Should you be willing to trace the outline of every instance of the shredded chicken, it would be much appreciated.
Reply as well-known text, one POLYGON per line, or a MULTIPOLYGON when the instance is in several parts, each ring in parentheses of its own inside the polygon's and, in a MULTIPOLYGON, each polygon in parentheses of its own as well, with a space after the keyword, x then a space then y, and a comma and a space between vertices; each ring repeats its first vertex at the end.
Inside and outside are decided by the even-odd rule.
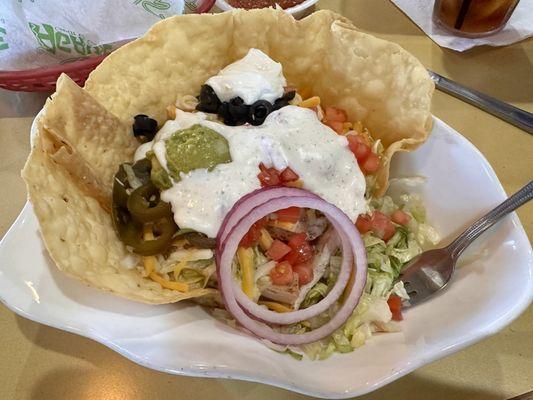
POLYGON ((323 276, 329 263, 331 258, 339 247, 340 243, 339 237, 333 228, 329 228, 320 238, 317 247, 318 251, 313 261, 313 279, 308 283, 300 288, 298 296, 293 305, 294 310, 299 309, 300 305, 303 301, 310 290, 323 276))
POLYGON ((316 247, 317 253, 313 260, 313 280, 300 288, 298 284, 298 276, 295 274, 293 282, 290 285, 282 286, 271 284, 261 291, 261 295, 266 298, 276 301, 291 305, 296 311, 305 298, 310 289, 322 278, 329 264, 330 258, 336 251, 340 244, 339 237, 331 227, 320 238, 316 247))
POLYGON ((294 303, 298 296, 298 277, 295 273, 293 281, 290 285, 282 286, 272 284, 266 287, 261 294, 264 297, 276 301, 291 305, 294 303))

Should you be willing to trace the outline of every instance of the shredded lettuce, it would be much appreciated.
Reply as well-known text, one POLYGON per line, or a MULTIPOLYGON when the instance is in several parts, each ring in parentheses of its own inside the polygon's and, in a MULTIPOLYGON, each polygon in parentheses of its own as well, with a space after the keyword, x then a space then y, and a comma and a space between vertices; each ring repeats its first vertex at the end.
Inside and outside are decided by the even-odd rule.
POLYGON ((358 305, 350 317, 342 328, 336 331, 329 337, 319 341, 301 346, 302 351, 312 360, 327 358, 336 352, 343 353, 350 352, 364 344, 367 339, 371 337, 373 330, 377 330, 374 324, 385 325, 390 323, 392 315, 385 298, 364 293, 358 305))
POLYGON ((257 266, 267 263, 269 261, 267 258, 259 248, 258 246, 254 246, 253 248, 254 258, 254 265, 257 269, 257 266))
POLYGON ((413 194, 404 194, 399 197, 398 204, 403 210, 411 215, 417 222, 422 223, 426 223, 426 211, 421 199, 419 195, 413 194))
MULTIPOLYGON (((395 210, 401 210, 411 217, 407 226, 395 225, 396 233, 386 242, 370 232, 362 235, 367 255, 368 264, 367 281, 363 294, 356 308, 343 326, 328 337, 316 342, 303 345, 296 348, 282 347, 272 349, 300 360, 303 353, 312 360, 325 359, 336 353, 348 353, 361 346, 371 337, 373 332, 396 331, 400 329, 400 325, 392 319, 392 314, 387 302, 390 295, 394 294, 403 299, 409 298, 402 282, 398 280, 403 267, 411 260, 421 253, 423 249, 437 242, 440 238, 434 228, 427 224, 425 210, 419 197, 415 195, 401 195, 395 203, 390 196, 369 200, 367 205, 370 212, 378 210, 390 216, 395 210)), ((342 257, 339 251, 330 260, 327 272, 308 292, 301 306, 308 307, 322 300, 335 284, 342 262, 342 257)), ((328 322, 341 305, 336 302, 326 311, 308 320, 294 324, 276 327, 277 332, 299 334, 313 330, 328 322)), ((253 250, 256 273, 256 286, 261 287, 271 283, 267 272, 271 264, 257 246, 253 250)), ((240 271, 237 264, 233 272, 239 277, 240 271)), ((194 279, 192 272, 190 279, 194 279)))
MULTIPOLYGON (((386 301, 392 293, 405 300, 409 297, 402 283, 398 278, 404 265, 421 253, 423 249, 438 242, 439 237, 435 229, 426 223, 426 212, 418 195, 401 195, 397 203, 389 196, 369 200, 368 207, 370 211, 378 210, 388 215, 399 209, 407 213, 412 218, 406 227, 396 225, 396 234, 386 242, 370 232, 362 235, 367 254, 368 266, 367 283, 359 304, 342 328, 323 340, 301 346, 302 351, 311 359, 324 359, 336 352, 342 353, 352 351, 361 346, 377 331, 398 331, 400 324, 391 320, 393 316, 386 301)), ((314 304, 324 297, 335 281, 336 276, 326 277, 326 283, 322 282, 317 283, 308 294, 304 302, 305 306, 314 304)), ((331 314, 327 312, 310 320, 311 327, 320 326, 331 314)), ((338 272, 342 261, 341 257, 333 256, 330 262, 331 271, 338 272)))
POLYGON ((304 300, 301 304, 301 308, 306 308, 314 304, 318 303, 321 299, 325 297, 328 291, 328 285, 322 282, 317 282, 310 290, 307 294, 304 300))
POLYGON ((403 283, 403 281, 399 281, 397 282, 396 282, 391 290, 391 294, 393 294, 398 296, 402 299, 408 300, 409 299, 409 295, 408 295, 403 283))
POLYGON ((197 283, 205 280, 205 276, 200 272, 195 269, 189 268, 186 268, 182 269, 179 276, 177 280, 181 282, 192 283, 197 283))
POLYGON ((303 355, 297 352, 290 349, 291 348, 286 348, 286 349, 282 351, 277 350, 273 350, 281 354, 286 354, 290 356, 299 361, 300 361, 303 359, 303 355))
POLYGON ((309 359, 313 360, 317 360, 321 351, 325 346, 324 345, 321 341, 317 341, 319 342, 314 342, 302 345, 300 347, 309 359))
POLYGON ((343 353, 351 352, 354 349, 351 345, 350 341, 346 335, 345 335, 343 330, 338 330, 332 334, 332 338, 335 345, 336 352, 343 353))
POLYGON ((439 243, 440 239, 440 236, 436 230, 431 226, 425 223, 420 223, 416 235, 416 240, 423 246, 433 246, 439 243))

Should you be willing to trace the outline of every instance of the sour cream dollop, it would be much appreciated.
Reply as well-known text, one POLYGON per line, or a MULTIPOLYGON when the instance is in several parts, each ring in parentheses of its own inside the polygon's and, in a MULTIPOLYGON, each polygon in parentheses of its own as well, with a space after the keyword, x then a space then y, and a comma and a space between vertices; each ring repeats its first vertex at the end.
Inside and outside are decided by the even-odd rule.
MULTIPOLYGON (((347 139, 320 122, 313 110, 294 106, 287 106, 270 114, 261 126, 228 126, 207 119, 205 113, 190 113, 177 110, 176 119, 166 122, 155 138, 152 147, 161 165, 166 166, 165 142, 176 130, 188 128, 196 123, 205 126, 224 136, 229 144, 232 162, 224 164, 219 164, 211 171, 199 169, 181 175, 181 180, 161 193, 162 200, 171 203, 175 221, 180 228, 190 228, 203 233, 210 237, 215 237, 226 214, 240 198, 260 187, 258 176, 260 163, 282 170, 288 166, 298 174, 304 183, 303 187, 339 207, 354 221, 365 209, 364 195, 366 186, 364 177, 359 168, 355 158, 348 147, 347 139)), ((143 157, 142 151, 135 155, 138 159, 143 157)))
POLYGON ((245 57, 229 65, 220 71, 218 75, 212 77, 207 80, 206 84, 212 87, 220 100, 224 102, 229 101, 236 97, 241 97, 245 104, 251 105, 258 100, 265 100, 272 103, 277 99, 283 96, 284 92, 284 87, 287 83, 282 73, 282 65, 274 61, 259 49, 251 48, 245 57))

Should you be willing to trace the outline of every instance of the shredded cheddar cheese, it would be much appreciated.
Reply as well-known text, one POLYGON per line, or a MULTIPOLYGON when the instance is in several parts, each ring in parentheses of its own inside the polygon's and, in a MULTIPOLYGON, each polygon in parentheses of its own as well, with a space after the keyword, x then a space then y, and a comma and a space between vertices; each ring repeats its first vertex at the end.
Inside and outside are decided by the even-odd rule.
POLYGON ((143 259, 143 263, 145 270, 145 276, 148 276, 157 270, 156 265, 157 259, 153 256, 145 256, 141 259, 143 259))
POLYGON ((308 108, 312 108, 320 105, 320 97, 316 96, 314 96, 302 101, 299 105, 301 107, 308 108))
POLYGON ((176 282, 167 280, 163 278, 156 273, 152 272, 149 276, 150 278, 161 285, 162 287, 167 288, 172 290, 176 290, 182 292, 188 292, 190 287, 186 284, 181 282, 176 282))
POLYGON ((345 133, 349 131, 353 128, 353 124, 350 122, 344 122, 343 125, 343 133, 345 133))
MULTIPOLYGON (((158 283, 163 287, 173 290, 177 290, 181 292, 186 292, 190 290, 187 284, 179 282, 175 282, 165 279, 157 274, 157 267, 156 269, 157 260, 155 256, 143 256, 143 262, 146 276, 158 283)), ((152 226, 147 224, 143 228, 144 240, 154 240, 152 226)))
POLYGON ((173 120, 176 118, 176 106, 174 105, 168 105, 166 109, 168 119, 173 120))
POLYGON ((271 301, 259 301, 258 304, 263 305, 264 305, 271 310, 274 311, 281 313, 284 313, 293 311, 294 310, 283 304, 271 301))
POLYGON ((288 231, 293 232, 296 224, 294 223, 289 222, 285 221, 271 220, 273 221, 269 221, 268 225, 276 228, 280 228, 288 231))
POLYGON ((242 279, 242 290, 249 298, 253 299, 254 289, 254 277, 253 254, 253 250, 250 248, 239 247, 237 251, 237 255, 239 263, 241 269, 242 279))
POLYGON ((187 267, 187 262, 186 260, 182 260, 177 263, 176 264, 173 271, 175 279, 179 279, 178 278, 182 270, 187 267))
POLYGON ((260 246, 263 251, 267 251, 271 246, 273 242, 273 240, 271 236, 267 230, 263 228, 262 228, 260 232, 259 243, 260 246))

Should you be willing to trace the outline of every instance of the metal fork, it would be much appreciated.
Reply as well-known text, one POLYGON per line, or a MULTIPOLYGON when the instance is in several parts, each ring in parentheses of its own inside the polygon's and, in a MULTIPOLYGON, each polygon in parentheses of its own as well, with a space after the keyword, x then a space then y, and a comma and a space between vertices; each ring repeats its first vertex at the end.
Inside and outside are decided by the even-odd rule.
POLYGON ((529 201, 533 198, 533 181, 531 181, 502 203, 475 222, 446 247, 427 251, 422 253, 406 265, 402 272, 401 277, 410 299, 403 302, 403 307, 410 307, 421 303, 444 288, 449 282, 454 272, 457 260, 465 249, 484 232, 506 215, 529 201))

